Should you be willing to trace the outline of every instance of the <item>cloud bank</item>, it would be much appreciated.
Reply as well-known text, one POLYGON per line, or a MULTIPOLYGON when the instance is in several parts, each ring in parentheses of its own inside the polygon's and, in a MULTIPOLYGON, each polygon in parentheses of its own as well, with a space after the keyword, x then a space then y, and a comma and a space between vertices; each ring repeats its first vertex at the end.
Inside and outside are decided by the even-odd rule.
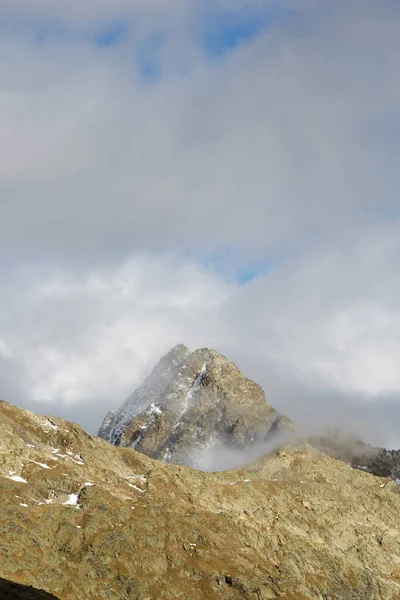
POLYGON ((0 396, 37 410, 62 411, 94 431, 106 407, 119 404, 169 347, 181 341, 191 347, 215 346, 264 387, 271 402, 294 419, 356 423, 376 443, 400 445, 392 420, 399 415, 399 224, 398 175, 400 85, 398 78, 400 9, 395 2, 305 0, 281 3, 235 0, 199 3, 177 0, 173 2, 105 1, 57 2, 0 0, 0 245, 2 288, 0 299, 0 396))

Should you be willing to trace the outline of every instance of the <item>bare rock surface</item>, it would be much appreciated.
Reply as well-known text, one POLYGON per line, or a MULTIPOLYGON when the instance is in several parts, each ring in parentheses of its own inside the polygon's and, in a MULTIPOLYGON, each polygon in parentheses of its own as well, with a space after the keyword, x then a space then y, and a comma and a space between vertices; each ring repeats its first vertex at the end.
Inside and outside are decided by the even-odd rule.
MULTIPOLYGON (((233 363, 214 350, 200 349, 192 353, 183 345, 174 348, 163 358, 143 384, 132 395, 117 412, 107 414, 98 435, 115 445, 134 448, 150 457, 169 462, 201 468, 211 451, 223 448, 243 450, 253 445, 261 446, 280 431, 292 428, 291 422, 280 414, 268 403, 261 387, 244 376, 233 363)), ((215 458, 220 453, 214 452, 215 458)))
POLYGON ((83 431, 79 426, 55 417, 46 418, 0 402, 0 578, 46 592, 61 600, 264 600, 278 598, 285 600, 400 600, 400 489, 394 480, 377 477, 321 453, 306 443, 282 447, 244 468, 217 473, 205 473, 182 466, 155 461, 131 449, 116 447, 83 431))

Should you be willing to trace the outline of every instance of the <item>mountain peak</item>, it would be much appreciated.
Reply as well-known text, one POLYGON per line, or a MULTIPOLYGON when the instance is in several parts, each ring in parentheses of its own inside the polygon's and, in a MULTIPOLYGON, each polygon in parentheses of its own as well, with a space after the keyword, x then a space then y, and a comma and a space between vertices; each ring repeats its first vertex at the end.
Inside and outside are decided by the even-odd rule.
POLYGON ((162 358, 144 382, 114 414, 108 413, 98 434, 115 445, 134 448, 150 457, 191 466, 200 466, 205 452, 214 454, 213 467, 219 467, 217 456, 220 449, 230 447, 243 451, 250 446, 264 443, 279 430, 291 427, 291 423, 276 411, 267 401, 264 392, 260 386, 246 378, 233 363, 214 349, 203 348, 190 352, 184 345, 177 345, 162 358))
POLYGON ((170 350, 162 357, 161 361, 171 361, 182 360, 190 354, 190 350, 184 345, 183 344, 179 344, 175 346, 170 350))

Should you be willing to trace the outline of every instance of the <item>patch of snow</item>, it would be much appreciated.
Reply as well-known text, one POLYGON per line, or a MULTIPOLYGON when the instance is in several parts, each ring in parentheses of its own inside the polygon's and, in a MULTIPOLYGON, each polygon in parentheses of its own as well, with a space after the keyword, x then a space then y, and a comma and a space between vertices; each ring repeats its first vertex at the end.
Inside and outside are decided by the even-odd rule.
POLYGON ((76 528, 81 529, 83 527, 80 526, 76 526, 76 528))
POLYGON ((59 447, 58 449, 52 449, 52 454, 56 454, 60 451, 59 447))
POLYGON ((159 415, 162 414, 162 410, 153 403, 148 408, 146 412, 147 412, 150 414, 155 414, 159 415))
POLYGON ((86 482, 82 485, 89 487, 93 486, 95 484, 91 482, 86 482))
POLYGON ((20 506, 24 507, 28 507, 28 505, 24 503, 20 503, 20 506))
POLYGON ((70 456, 70 460, 71 460, 77 464, 82 465, 86 464, 83 461, 79 460, 75 460, 75 458, 71 457, 70 456))
POLYGON ((50 467, 46 464, 35 461, 31 459, 30 458, 30 462, 31 462, 41 467, 42 468, 47 469, 51 469, 51 467, 50 467))
POLYGON ((181 416, 189 409, 194 405, 198 391, 199 391, 204 376, 206 372, 207 366, 205 362, 198 376, 192 386, 192 387, 187 394, 183 402, 181 416))
MULTIPOLYGON (((173 350, 163 357, 147 378, 115 413, 110 429, 107 421, 102 429, 107 440, 113 444, 118 444, 122 434, 129 422, 141 413, 147 410, 149 406, 159 404, 161 399, 163 404, 168 389, 173 381, 175 389, 176 378, 180 375, 181 365, 191 353, 186 349, 178 348, 173 350)), ((173 403, 173 399, 170 394, 167 400, 173 403)), ((106 420, 108 421, 110 415, 106 415, 106 420)))
POLYGON ((64 505, 77 505, 78 503, 78 498, 79 498, 78 494, 71 494, 70 493, 69 498, 65 503, 64 501, 64 505))
POLYGON ((63 458, 67 458, 68 455, 66 454, 57 454, 57 457, 63 458))
POLYGON ((165 452, 164 453, 162 460, 164 462, 169 462, 171 460, 172 456, 172 454, 170 448, 167 448, 165 452))
POLYGON ((145 493, 146 491, 147 490, 143 490, 133 484, 132 484, 128 482, 128 485, 134 489, 140 492, 141 493, 145 493))
POLYGON ((36 448, 36 446, 32 444, 27 444, 26 443, 27 447, 32 448, 36 448))
POLYGON ((48 420, 46 420, 44 424, 41 425, 44 427, 49 427, 55 431, 59 431, 59 427, 52 423, 48 420))
POLYGON ((10 475, 12 476, 6 477, 16 482, 23 483, 27 484, 28 482, 28 481, 19 476, 14 475, 10 475))

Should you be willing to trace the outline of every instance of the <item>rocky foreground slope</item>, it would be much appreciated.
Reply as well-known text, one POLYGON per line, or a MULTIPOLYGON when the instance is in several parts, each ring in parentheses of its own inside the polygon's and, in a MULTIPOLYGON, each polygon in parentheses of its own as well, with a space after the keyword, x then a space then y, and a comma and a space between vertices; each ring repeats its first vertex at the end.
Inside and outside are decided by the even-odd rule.
MULTIPOLYGON (((150 457, 169 462, 202 468, 210 450, 225 448, 240 450, 267 442, 279 431, 291 428, 291 422, 276 411, 267 401, 261 386, 243 376, 236 366, 215 350, 203 349, 190 352, 184 345, 178 345, 164 356, 147 379, 127 400, 119 410, 107 414, 98 435, 115 445, 134 448, 150 457)), ((213 465, 219 469, 225 465, 213 465)))
POLYGON ((10 581, 24 586, 34 600, 141 600, 186 599, 263 600, 277 598, 288 600, 400 600, 400 487, 392 480, 373 476, 320 453, 307 445, 282 448, 245 468, 221 473, 204 473, 181 466, 155 461, 133 450, 113 446, 84 432, 79 426, 54 417, 45 418, 0 402, 0 589, 10 589, 10 581))

